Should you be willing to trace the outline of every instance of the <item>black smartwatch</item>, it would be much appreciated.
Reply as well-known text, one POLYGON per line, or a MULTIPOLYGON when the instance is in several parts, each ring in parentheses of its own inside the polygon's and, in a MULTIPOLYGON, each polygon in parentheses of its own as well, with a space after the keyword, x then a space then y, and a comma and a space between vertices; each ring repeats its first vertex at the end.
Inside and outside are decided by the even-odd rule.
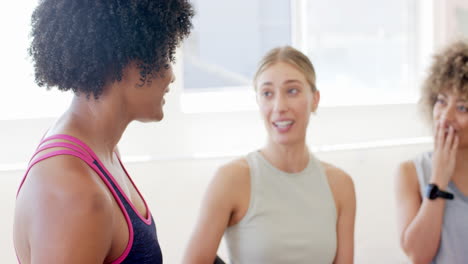
POLYGON ((452 200, 454 199, 454 195, 452 193, 441 190, 440 190, 436 184, 431 183, 426 186, 426 197, 431 200, 433 200, 439 197, 445 199, 452 200))

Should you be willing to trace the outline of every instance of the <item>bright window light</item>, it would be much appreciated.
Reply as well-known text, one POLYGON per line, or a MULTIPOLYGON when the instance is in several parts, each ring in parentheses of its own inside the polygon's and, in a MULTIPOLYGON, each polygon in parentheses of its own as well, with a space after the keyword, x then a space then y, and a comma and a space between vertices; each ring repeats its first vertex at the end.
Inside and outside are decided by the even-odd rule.
POLYGON ((183 46, 183 78, 184 92, 181 98, 182 112, 218 112, 248 110, 256 108, 253 94, 239 91, 252 89, 252 78, 261 57, 271 48, 282 45, 292 45, 307 54, 314 64, 317 74, 317 86, 321 92, 321 106, 379 105, 416 103, 418 97, 419 85, 432 50, 433 27, 432 2, 422 0, 405 0, 385 1, 363 0, 352 1, 344 0, 310 0, 254 1, 248 0, 236 1, 194 0, 196 14, 193 33, 183 46), (225 100, 226 96, 232 100, 225 100))
POLYGON ((48 91, 44 88, 37 86, 34 81, 34 74, 32 61, 29 57, 27 50, 30 42, 30 20, 32 12, 37 4, 37 0, 23 0, 21 1, 5 1, 0 4, 0 29, 3 35, 7 37, 2 40, 1 49, 0 72, 2 72, 2 95, 0 98, 0 120, 49 117, 56 116, 65 110, 71 98, 71 93, 65 93, 55 90, 48 91))

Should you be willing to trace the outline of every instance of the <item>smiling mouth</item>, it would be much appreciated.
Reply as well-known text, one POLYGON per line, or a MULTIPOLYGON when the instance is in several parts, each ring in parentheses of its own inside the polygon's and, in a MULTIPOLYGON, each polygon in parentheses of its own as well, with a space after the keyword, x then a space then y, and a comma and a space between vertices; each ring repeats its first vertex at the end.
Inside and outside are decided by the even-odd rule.
POLYGON ((290 126, 295 122, 291 120, 287 121, 281 121, 273 122, 273 125, 278 128, 286 128, 290 126))

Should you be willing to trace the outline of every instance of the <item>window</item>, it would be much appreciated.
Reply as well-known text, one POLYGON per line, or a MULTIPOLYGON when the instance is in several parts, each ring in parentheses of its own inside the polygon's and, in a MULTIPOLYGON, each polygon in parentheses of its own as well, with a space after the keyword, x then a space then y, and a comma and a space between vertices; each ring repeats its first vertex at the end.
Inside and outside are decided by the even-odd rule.
POLYGON ((416 1, 401 0, 387 1, 361 0, 350 1, 336 0, 323 1, 317 0, 308 0, 306 6, 306 10, 303 14, 307 23, 304 27, 304 38, 303 49, 316 66, 317 76, 317 85, 322 93, 323 103, 327 105, 343 105, 397 103, 403 103, 414 102, 417 89, 413 89, 415 83, 411 78, 416 70, 415 56, 418 43, 414 37, 418 33, 414 26, 419 16, 414 8, 416 1))
POLYGON ((250 86, 253 72, 260 57, 268 50, 275 46, 289 44, 291 43, 291 33, 289 1, 284 0, 272 2, 267 0, 243 0, 229 1, 207 0, 192 0, 196 10, 193 32, 184 44, 184 71, 183 76, 186 90, 205 88, 232 87, 241 87, 250 86))
POLYGON ((251 81, 259 59, 271 48, 282 45, 292 45, 307 54, 312 61, 317 71, 317 85, 322 94, 321 106, 368 105, 414 103, 417 99, 419 82, 424 68, 423 64, 432 50, 432 20, 430 2, 419 0, 406 0, 384 1, 362 0, 353 1, 341 0, 322 1, 318 0, 264 1, 230 1, 198 0, 194 2, 197 13, 194 23, 194 31, 189 40, 183 44, 183 78, 184 92, 181 98, 183 112, 217 112, 255 109, 255 101, 251 92, 252 88, 251 81))
POLYGON ((2 53, 0 63, 0 70, 3 74, 2 83, 2 96, 0 96, 0 120, 47 117, 56 116, 62 112, 67 106, 71 97, 71 93, 63 93, 57 90, 49 91, 36 85, 34 81, 34 74, 33 65, 27 51, 30 41, 29 37, 30 29, 30 19, 33 9, 37 4, 37 0, 25 0, 21 1, 2 2, 0 10, 0 15, 1 19, 0 28, 3 35, 8 37, 3 39, 0 51, 2 53))
POLYGON ((184 43, 183 54, 183 80, 185 92, 182 96, 182 104, 183 110, 189 112, 195 108, 202 112, 214 109, 218 111, 240 110, 251 108, 256 103, 250 93, 252 78, 259 60, 267 51, 276 46, 292 44, 291 20, 291 6, 289 0, 272 1, 264 0, 243 0, 229 1, 207 0, 194 0, 193 2, 196 12, 193 31, 188 40, 184 43))

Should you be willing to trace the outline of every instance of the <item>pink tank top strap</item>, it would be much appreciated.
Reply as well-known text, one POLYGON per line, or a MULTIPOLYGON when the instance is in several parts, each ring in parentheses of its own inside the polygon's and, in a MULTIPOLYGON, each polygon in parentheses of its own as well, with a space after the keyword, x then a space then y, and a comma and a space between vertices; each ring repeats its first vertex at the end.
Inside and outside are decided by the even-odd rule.
POLYGON ((98 159, 93 150, 90 148, 83 142, 77 138, 69 135, 63 134, 57 134, 46 138, 41 141, 41 145, 46 142, 51 140, 55 140, 60 139, 69 141, 76 144, 86 151, 93 159, 98 159))
POLYGON ((92 157, 85 151, 81 148, 73 144, 65 142, 55 142, 46 144, 42 145, 42 143, 36 150, 32 157, 31 156, 30 162, 41 152, 48 149, 55 148, 66 148, 71 149, 79 153, 85 157, 88 157, 92 159, 92 157))
MULTIPOLYGON (((127 210, 124 205, 123 200, 128 203, 127 198, 125 194, 112 176, 102 164, 96 154, 83 142, 75 137, 63 134, 58 134, 46 138, 42 140, 32 157, 18 189, 17 196, 21 188, 24 183, 29 172, 34 165, 44 160, 55 156, 64 155, 70 155, 82 159, 91 168, 96 172, 106 185, 112 194, 125 217, 129 231, 129 239, 126 248, 120 257, 111 263, 120 263, 126 258, 132 248, 134 237, 134 230, 132 221, 127 210), (61 148, 59 149, 50 151, 42 155, 40 153, 51 148, 61 148), (65 140, 51 142, 53 140, 65 140), (123 196, 120 198, 118 192, 123 196), (108 175, 107 178, 104 174, 108 175)), ((147 212, 149 220, 143 218, 142 216, 138 215, 145 223, 151 223, 149 208, 147 212)), ((133 204, 129 203, 129 206, 136 212, 136 208, 133 208, 133 204)), ((121 164, 124 171, 128 174, 122 164, 121 164)), ((129 178, 133 185, 133 182, 129 176, 129 178)), ((118 157, 120 164, 121 162, 119 157, 118 157)), ((138 189, 136 189, 140 196, 138 189)), ((146 206, 146 202, 143 200, 146 206)))
MULTIPOLYGON (((33 160, 30 162, 22 180, 18 189, 17 194, 17 196, 19 192, 26 179, 27 175, 33 166, 39 162, 52 157, 60 155, 71 155, 79 158, 86 162, 89 166, 93 167, 94 166, 93 161, 89 156, 86 156, 79 152, 73 150, 61 149, 62 150, 58 150, 50 152, 33 160)), ((33 155, 36 156, 37 152, 33 155)))
MULTIPOLYGON (((62 155, 70 155, 79 158, 85 162, 99 174, 100 171, 94 163, 95 157, 94 153, 88 146, 78 139, 72 136, 67 135, 63 134, 58 134, 45 138, 43 138, 32 156, 30 160, 26 171, 17 191, 17 196, 19 192, 26 179, 27 175, 33 166, 39 162, 52 157, 62 155), (55 150, 47 153, 43 155, 38 155, 43 151, 52 148, 63 148, 61 149, 55 150), (67 140, 65 141, 53 142, 47 143, 53 140, 67 140)), ((101 179, 104 176, 100 175, 101 179)))

